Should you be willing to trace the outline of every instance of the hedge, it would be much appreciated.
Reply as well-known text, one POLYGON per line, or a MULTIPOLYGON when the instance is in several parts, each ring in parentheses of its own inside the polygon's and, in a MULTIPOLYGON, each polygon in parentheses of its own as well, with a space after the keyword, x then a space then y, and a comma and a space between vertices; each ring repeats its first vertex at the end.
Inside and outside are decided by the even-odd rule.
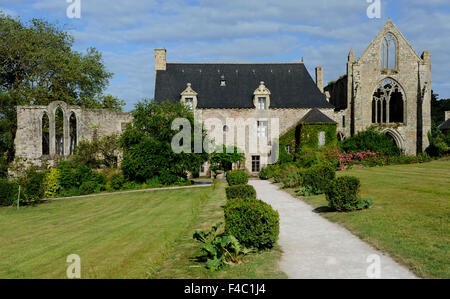
POLYGON ((231 171, 228 171, 226 174, 226 179, 229 185, 229 186, 238 185, 244 185, 248 183, 248 175, 245 171, 241 170, 235 170, 231 171))
POLYGON ((245 199, 249 198, 256 199, 256 191, 253 186, 249 185, 235 185, 226 188, 226 195, 227 199, 232 199, 236 198, 245 199))
POLYGON ((320 165, 314 166, 306 170, 302 175, 302 180, 303 186, 310 189, 313 194, 322 194, 327 189, 327 185, 335 178, 335 168, 329 165, 323 164, 325 165, 320 165))

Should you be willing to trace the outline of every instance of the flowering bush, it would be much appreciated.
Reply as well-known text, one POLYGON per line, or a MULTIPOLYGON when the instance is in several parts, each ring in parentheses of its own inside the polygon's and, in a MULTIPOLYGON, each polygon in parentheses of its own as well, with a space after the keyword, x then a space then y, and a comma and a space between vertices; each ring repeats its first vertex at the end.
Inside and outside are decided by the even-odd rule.
POLYGON ((337 149, 328 153, 327 157, 328 159, 336 162, 340 170, 344 170, 350 168, 354 165, 360 165, 368 167, 391 165, 400 164, 409 164, 429 162, 433 159, 426 154, 420 154, 416 156, 392 156, 384 155, 379 152, 373 152, 369 150, 360 152, 341 152, 337 149))

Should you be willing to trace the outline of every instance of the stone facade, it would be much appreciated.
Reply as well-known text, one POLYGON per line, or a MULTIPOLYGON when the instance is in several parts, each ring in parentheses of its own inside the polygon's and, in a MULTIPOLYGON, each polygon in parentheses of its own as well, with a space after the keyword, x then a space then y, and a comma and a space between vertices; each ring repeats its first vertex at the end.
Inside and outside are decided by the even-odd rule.
POLYGON ((429 52, 425 50, 420 57, 390 19, 363 53, 359 59, 355 59, 353 50, 350 51, 347 64, 347 75, 329 85, 325 89, 330 95, 330 103, 336 106, 335 120, 339 123, 338 130, 344 137, 350 136, 372 125, 380 127, 392 138, 406 155, 415 155, 424 151, 429 146, 427 134, 431 129, 431 58, 429 52), (390 92, 396 92, 403 101, 403 108, 389 108, 393 101, 390 92), (395 121, 391 112, 397 112, 403 110, 401 121, 395 121), (383 45, 388 37, 390 41, 390 57, 383 45), (373 113, 377 115, 374 122, 373 113), (385 92, 385 87, 391 90, 385 92), (385 62, 390 60, 390 65, 385 62), (346 123, 342 123, 345 117, 346 123))
POLYGON ((115 112, 105 109, 82 109, 81 107, 68 105, 64 102, 56 101, 47 106, 17 106, 17 131, 15 141, 16 157, 25 162, 30 162, 36 165, 40 165, 45 161, 52 165, 57 160, 69 156, 74 149, 70 147, 74 143, 86 140, 90 141, 95 139, 114 134, 121 134, 125 128, 127 123, 131 122, 132 118, 130 113, 115 112), (62 154, 57 152, 57 143, 55 123, 57 109, 61 109, 63 116, 63 132, 62 141, 63 147, 62 154), (48 154, 44 154, 43 135, 43 119, 45 115, 49 118, 48 137, 48 154), (71 116, 76 122, 70 122, 71 116), (70 133, 75 131, 75 136, 70 133))

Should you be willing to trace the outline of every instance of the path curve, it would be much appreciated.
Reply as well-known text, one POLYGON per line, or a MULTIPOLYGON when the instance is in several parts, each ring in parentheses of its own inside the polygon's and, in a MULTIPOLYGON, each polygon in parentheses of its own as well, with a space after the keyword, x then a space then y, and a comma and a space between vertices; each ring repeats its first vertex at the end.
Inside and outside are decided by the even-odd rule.
MULTIPOLYGON (((412 272, 397 263, 389 256, 375 249, 342 227, 328 220, 313 212, 313 208, 304 202, 281 190, 276 186, 267 181, 255 180, 248 182, 257 190, 258 198, 266 202, 280 213, 280 234, 278 243, 284 251, 280 263, 280 267, 290 278, 301 279, 317 278, 324 279, 357 278, 355 279, 372 278, 367 275, 368 267, 374 264, 375 260, 367 261, 368 257, 378 259, 372 255, 379 255, 380 267, 380 278, 388 279, 399 278, 417 278, 412 272)), ((374 265, 369 273, 374 274, 374 265)))

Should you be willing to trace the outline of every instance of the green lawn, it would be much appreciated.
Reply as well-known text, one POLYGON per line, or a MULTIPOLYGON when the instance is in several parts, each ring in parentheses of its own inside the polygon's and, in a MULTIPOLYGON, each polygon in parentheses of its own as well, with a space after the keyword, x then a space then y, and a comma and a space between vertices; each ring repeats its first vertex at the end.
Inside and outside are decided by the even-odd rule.
POLYGON ((278 269, 277 263, 281 253, 278 249, 246 257, 244 263, 216 273, 210 272, 194 259, 199 253, 199 245, 191 237, 195 229, 206 229, 217 222, 223 221, 223 212, 221 206, 225 203, 224 186, 220 184, 215 188, 211 187, 119 195, 109 195, 93 198, 71 199, 47 203, 32 207, 23 207, 18 211, 13 208, 0 208, 0 278, 65 278, 67 266, 66 259, 69 254, 78 254, 81 258, 81 270, 82 278, 274 278, 285 277, 278 269))
POLYGON ((388 253, 399 262, 407 266, 419 276, 427 278, 450 278, 450 161, 439 161, 430 163, 370 168, 354 169, 337 173, 341 175, 350 175, 360 177, 362 186, 362 197, 371 198, 374 202, 374 206, 368 210, 348 213, 326 212, 327 203, 323 195, 306 198, 301 198, 321 211, 321 215, 334 222, 341 224, 367 242, 388 253))

